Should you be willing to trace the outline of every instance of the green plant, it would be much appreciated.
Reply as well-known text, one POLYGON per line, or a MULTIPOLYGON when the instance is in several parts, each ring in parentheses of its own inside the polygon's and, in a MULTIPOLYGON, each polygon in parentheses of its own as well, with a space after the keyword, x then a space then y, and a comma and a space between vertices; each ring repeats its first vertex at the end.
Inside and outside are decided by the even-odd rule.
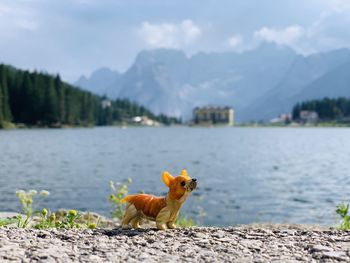
POLYGON ((0 227, 1 227, 12 224, 17 222, 16 218, 0 218, 0 227))
MULTIPOLYGON (((21 190, 17 190, 16 193, 17 197, 18 197, 22 207, 22 212, 25 216, 25 218, 20 214, 16 217, 17 221, 17 226, 23 228, 27 227, 31 220, 34 213, 33 204, 34 198, 38 193, 36 190, 30 190, 26 192, 27 191, 21 190)), ((43 190, 39 193, 39 202, 50 194, 47 190, 43 190)))
POLYGON ((41 216, 39 223, 34 226, 34 228, 39 229, 41 229, 54 228, 56 223, 56 217, 55 213, 53 213, 49 212, 46 208, 43 208, 40 214, 40 218, 41 216))
POLYGON ((188 216, 182 216, 180 215, 177 219, 175 223, 178 227, 192 227, 197 225, 197 223, 191 218, 186 217, 188 216))
POLYGON ((55 223, 55 227, 58 228, 81 228, 82 226, 81 224, 76 221, 81 217, 81 216, 82 215, 75 210, 69 210, 63 218, 62 220, 57 220, 55 223))
POLYGON ((75 222, 81 215, 75 210, 69 210, 67 216, 67 221, 70 228, 72 228, 76 226, 79 227, 79 225, 75 222))
POLYGON ((97 217, 97 219, 94 219, 94 223, 91 215, 89 211, 87 214, 80 214, 75 210, 63 211, 59 211, 55 213, 50 213, 45 207, 40 214, 40 219, 38 223, 33 227, 37 229, 60 228, 86 228, 93 229, 97 228, 100 223, 100 217, 97 217))
POLYGON ((348 213, 349 209, 349 204, 342 203, 338 205, 337 205, 336 209, 336 213, 342 218, 341 227, 339 227, 343 230, 349 230, 350 228, 350 218, 348 213))
POLYGON ((29 223, 32 221, 35 223, 32 223, 33 227, 37 229, 58 228, 84 228, 95 229, 100 223, 100 218, 99 216, 93 220, 89 212, 83 215, 79 213, 75 210, 64 211, 58 211, 54 213, 45 208, 40 211, 33 208, 38 207, 40 203, 44 198, 50 194, 47 190, 43 190, 39 193, 35 190, 23 191, 25 190, 17 190, 16 194, 21 204, 21 213, 16 218, 12 219, 0 219, 0 227, 8 224, 17 223, 17 227, 24 228, 28 227, 29 223), (38 198, 38 202, 36 202, 34 207, 34 200, 36 196, 38 198), (38 214, 38 217, 33 215, 38 214))
POLYGON ((96 223, 91 222, 91 216, 89 211, 88 213, 86 225, 87 228, 92 229, 96 229, 98 226, 100 222, 100 217, 97 218, 96 223))
POLYGON ((113 207, 112 216, 121 220, 123 216, 123 205, 121 201, 128 193, 128 188, 129 186, 132 182, 131 178, 128 178, 126 181, 125 179, 123 183, 115 183, 112 181, 110 181, 110 187, 112 191, 112 193, 108 198, 109 202, 111 203, 113 207))

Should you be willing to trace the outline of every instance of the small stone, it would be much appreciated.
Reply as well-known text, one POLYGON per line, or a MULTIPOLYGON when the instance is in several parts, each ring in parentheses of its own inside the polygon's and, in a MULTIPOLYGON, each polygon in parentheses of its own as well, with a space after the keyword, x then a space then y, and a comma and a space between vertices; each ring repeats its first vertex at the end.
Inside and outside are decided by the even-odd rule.
POLYGON ((311 251, 316 252, 329 251, 333 251, 333 250, 332 248, 320 245, 316 245, 312 247, 311 251))
POLYGON ((149 258, 149 254, 144 252, 145 253, 141 253, 138 257, 138 259, 143 260, 148 259, 149 258))
POLYGON ((296 230, 289 229, 285 229, 281 231, 282 233, 290 235, 295 235, 296 234, 296 230))
POLYGON ((155 242, 149 247, 155 248, 162 249, 166 247, 166 246, 163 242, 159 241, 155 242))
POLYGON ((326 251, 322 253, 322 256, 326 258, 330 258, 339 260, 343 260, 346 256, 346 253, 341 251, 326 251))
POLYGON ((225 236, 225 232, 221 230, 217 230, 219 231, 215 231, 212 235, 214 237, 216 237, 221 238, 225 236))
POLYGON ((93 262, 103 262, 103 260, 97 255, 90 255, 89 258, 90 261, 93 262))
POLYGON ((196 232, 198 233, 194 233, 194 236, 198 238, 207 238, 207 235, 200 232, 196 232))

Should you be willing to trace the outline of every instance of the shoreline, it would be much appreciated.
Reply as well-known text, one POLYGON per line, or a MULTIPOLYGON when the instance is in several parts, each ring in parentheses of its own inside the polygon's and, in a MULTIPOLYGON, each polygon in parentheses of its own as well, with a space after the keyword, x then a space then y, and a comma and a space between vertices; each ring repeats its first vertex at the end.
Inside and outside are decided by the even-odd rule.
POLYGON ((195 125, 197 126, 189 125, 167 125, 153 126, 131 125, 120 125, 98 126, 68 126, 60 127, 38 126, 32 126, 18 127, 14 126, 10 128, 1 128, 0 126, 0 131, 7 131, 30 130, 67 130, 71 129, 74 130, 83 129, 106 128, 133 129, 131 128, 152 128, 156 129, 161 128, 179 128, 202 129, 218 129, 222 128, 229 129, 241 128, 260 129, 267 129, 271 128, 276 129, 331 129, 336 128, 343 129, 350 128, 350 124, 348 125, 287 125, 252 125, 236 124, 238 125, 230 126, 221 125, 213 126, 209 126, 195 125))
POLYGON ((144 261, 149 262, 267 262, 276 261, 280 262, 313 261, 331 262, 350 261, 350 236, 348 231, 342 231, 316 226, 276 224, 261 224, 257 225, 246 225, 222 228, 214 227, 196 227, 162 231, 154 229, 124 230, 120 228, 110 229, 83 230, 75 229, 60 229, 40 230, 5 227, 0 228, 0 262, 29 262, 33 261, 52 262, 121 262, 125 261, 132 262, 144 261))

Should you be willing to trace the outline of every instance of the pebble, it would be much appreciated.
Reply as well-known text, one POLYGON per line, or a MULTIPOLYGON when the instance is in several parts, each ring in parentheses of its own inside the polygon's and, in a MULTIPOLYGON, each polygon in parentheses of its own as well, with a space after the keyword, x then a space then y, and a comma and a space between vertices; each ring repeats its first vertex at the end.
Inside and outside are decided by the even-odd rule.
POLYGON ((326 251, 328 252, 323 252, 323 257, 336 259, 341 260, 345 258, 346 257, 346 253, 342 251, 326 251))
POLYGON ((312 250, 315 252, 326 251, 330 251, 334 250, 332 248, 320 245, 316 245, 312 247, 312 250))
POLYGON ((207 227, 199 227, 161 231, 153 229, 131 230, 113 229, 81 230, 77 229, 69 230, 46 230, 20 229, 12 227, 6 227, 0 228, 0 262, 116 262, 250 262, 298 262, 302 261, 313 262, 350 262, 349 233, 335 230, 321 229, 317 226, 287 225, 245 225, 234 227, 223 228, 207 227))

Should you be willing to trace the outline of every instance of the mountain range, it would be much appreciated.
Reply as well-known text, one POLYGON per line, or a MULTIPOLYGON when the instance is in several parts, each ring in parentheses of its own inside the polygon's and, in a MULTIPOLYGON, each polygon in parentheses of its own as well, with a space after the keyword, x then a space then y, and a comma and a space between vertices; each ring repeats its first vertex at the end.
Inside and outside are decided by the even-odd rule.
POLYGON ((350 97, 350 49, 341 49, 304 56, 296 53, 290 48, 263 42, 258 48, 240 53, 233 52, 211 53, 201 52, 189 57, 183 51, 170 49, 158 49, 141 51, 137 56, 134 62, 126 72, 122 73, 106 68, 97 69, 89 78, 83 76, 74 84, 84 89, 113 98, 126 98, 139 103, 147 107, 157 114, 162 113, 172 116, 181 117, 186 121, 191 118, 193 108, 197 106, 230 106, 234 108, 237 121, 268 120, 284 113, 289 113, 296 102, 311 99, 316 99, 326 97, 350 97))

